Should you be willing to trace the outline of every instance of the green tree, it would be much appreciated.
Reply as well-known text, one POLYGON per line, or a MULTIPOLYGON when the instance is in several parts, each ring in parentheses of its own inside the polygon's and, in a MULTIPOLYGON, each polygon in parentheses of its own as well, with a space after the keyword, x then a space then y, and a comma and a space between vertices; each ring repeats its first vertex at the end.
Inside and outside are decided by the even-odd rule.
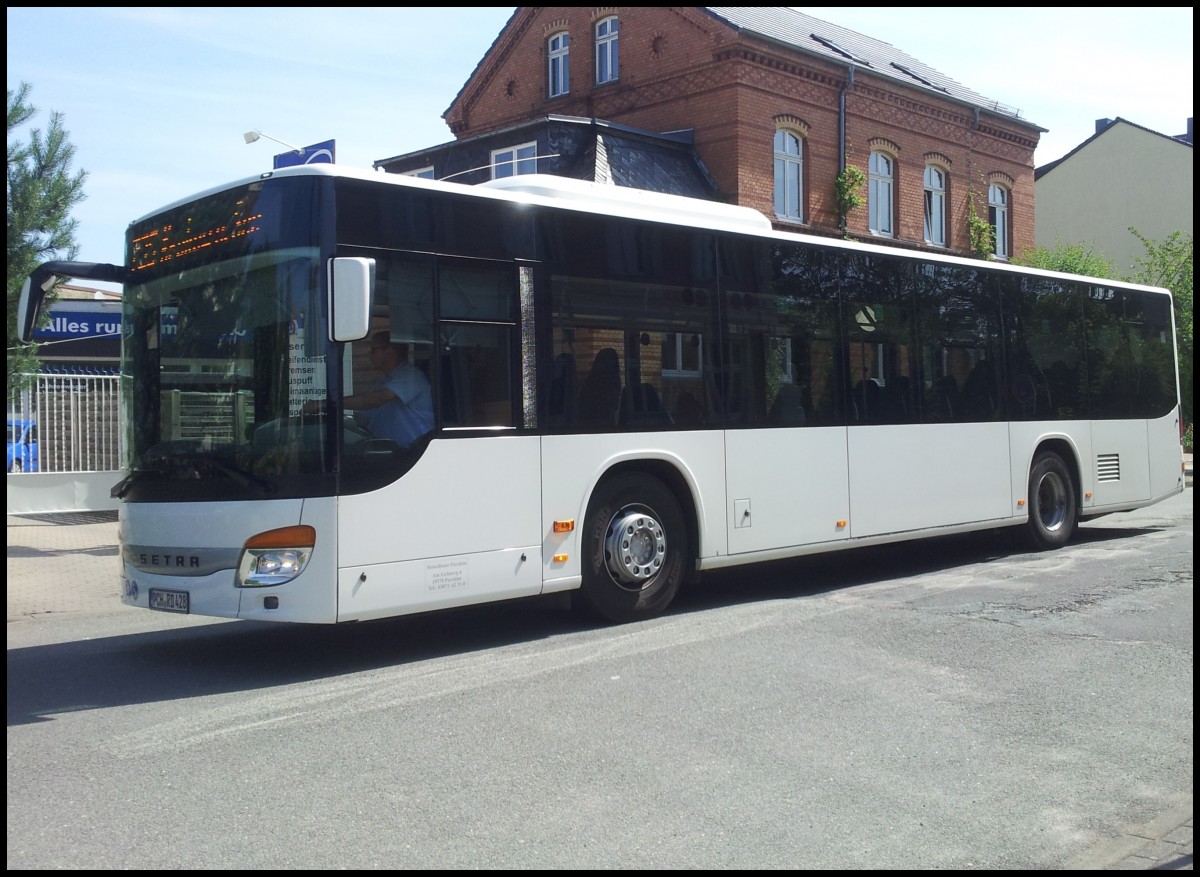
POLYGON ((52 113, 47 130, 32 129, 27 142, 14 138, 14 132, 32 119, 38 111, 29 101, 30 85, 22 82, 16 90, 8 90, 7 129, 8 133, 7 190, 8 252, 7 299, 7 329, 9 341, 7 355, 8 385, 10 390, 19 384, 21 375, 34 370, 36 345, 20 345, 16 340, 17 301, 24 280, 39 263, 56 258, 73 259, 77 252, 75 237, 76 221, 69 216, 73 208, 84 199, 85 172, 71 170, 76 148, 70 143, 59 112, 52 113))
POLYGON ((847 164, 835 179, 835 197, 841 228, 845 235, 847 231, 849 213, 863 205, 865 199, 862 194, 862 190, 866 183, 866 176, 860 168, 847 164))
POLYGON ((978 259, 991 259, 995 251, 995 229, 986 217, 979 214, 976 204, 978 196, 974 187, 970 186, 968 190, 968 212, 967 216, 969 237, 971 250, 978 259))
POLYGON ((1151 241, 1133 227, 1128 230, 1140 240, 1146 252, 1136 260, 1137 270, 1130 279, 1136 282, 1165 287, 1173 293, 1178 348, 1182 413, 1185 424, 1193 424, 1193 235, 1176 231, 1161 241, 1151 241))
POLYGON ((1065 244, 1059 241, 1053 249, 1043 246, 1038 246, 1024 252, 1021 258, 1013 260, 1015 263, 1029 267, 1108 279, 1116 279, 1116 268, 1112 262, 1088 246, 1081 243, 1065 244))

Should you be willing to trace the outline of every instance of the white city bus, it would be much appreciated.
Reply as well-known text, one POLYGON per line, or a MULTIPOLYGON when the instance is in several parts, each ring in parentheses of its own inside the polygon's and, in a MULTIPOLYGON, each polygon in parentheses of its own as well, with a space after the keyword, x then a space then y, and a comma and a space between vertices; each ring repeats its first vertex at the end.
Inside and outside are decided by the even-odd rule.
POLYGON ((294 622, 349 622, 562 591, 600 618, 623 623, 665 611, 682 583, 707 570, 833 550, 1006 526, 1023 526, 1039 549, 1065 545, 1080 519, 1154 503, 1184 490, 1173 308, 1169 291, 961 258, 777 232, 754 210, 550 177, 524 175, 473 187, 313 164, 269 173, 190 198, 130 224, 124 266, 48 263, 35 274, 22 301, 22 333, 30 333, 43 289, 57 275, 124 282, 122 376, 128 477, 119 484, 123 601, 131 606, 223 617, 294 622), (370 347, 383 331, 428 383, 428 429, 415 440, 374 435, 349 405, 381 380, 370 347))

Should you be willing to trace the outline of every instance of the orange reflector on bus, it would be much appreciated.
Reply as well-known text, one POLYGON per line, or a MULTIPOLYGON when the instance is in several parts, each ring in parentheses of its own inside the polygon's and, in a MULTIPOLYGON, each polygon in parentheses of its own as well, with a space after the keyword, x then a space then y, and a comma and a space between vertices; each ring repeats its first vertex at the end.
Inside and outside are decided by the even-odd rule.
POLYGON ((836 527, 840 529, 847 526, 848 521, 844 520, 838 520, 836 523, 836 527))
POLYGON ((569 532, 573 531, 575 524, 574 519, 567 519, 569 520, 555 521, 553 523, 553 532, 557 533, 564 532, 569 532))
POLYGON ((568 558, 568 554, 560 554, 552 556, 552 561, 556 563, 562 563, 566 562, 568 558))
POLYGON ((313 527, 305 525, 297 525, 263 532, 249 538, 244 544, 244 548, 251 549, 311 547, 315 545, 316 532, 313 527))
POLYGON ((1086 499, 1090 500, 1091 499, 1093 495, 1091 491, 1087 491, 1086 493, 1085 491, 1085 499, 1086 499))
POLYGON ((1022 499, 1021 499, 1017 501, 1018 508, 1019 507, 1024 507, 1026 500, 1022 499))

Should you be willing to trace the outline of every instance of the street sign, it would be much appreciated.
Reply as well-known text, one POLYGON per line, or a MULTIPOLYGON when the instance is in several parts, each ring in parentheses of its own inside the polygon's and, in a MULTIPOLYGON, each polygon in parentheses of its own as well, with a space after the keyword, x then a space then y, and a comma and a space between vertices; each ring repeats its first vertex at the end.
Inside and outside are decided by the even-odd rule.
POLYGON ((303 147, 303 154, 293 151, 275 155, 273 166, 276 169, 307 164, 324 163, 334 163, 335 140, 328 140, 314 145, 303 147))

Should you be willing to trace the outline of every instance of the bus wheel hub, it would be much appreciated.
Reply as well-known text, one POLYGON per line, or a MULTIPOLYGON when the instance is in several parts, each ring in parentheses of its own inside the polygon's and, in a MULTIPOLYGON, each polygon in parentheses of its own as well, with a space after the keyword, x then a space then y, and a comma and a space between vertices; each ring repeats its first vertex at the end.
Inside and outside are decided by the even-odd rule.
POLYGON ((666 540, 662 524, 648 510, 627 508, 619 511, 613 518, 608 528, 605 543, 606 565, 614 580, 624 586, 639 588, 647 583, 661 568, 666 552, 666 540))

